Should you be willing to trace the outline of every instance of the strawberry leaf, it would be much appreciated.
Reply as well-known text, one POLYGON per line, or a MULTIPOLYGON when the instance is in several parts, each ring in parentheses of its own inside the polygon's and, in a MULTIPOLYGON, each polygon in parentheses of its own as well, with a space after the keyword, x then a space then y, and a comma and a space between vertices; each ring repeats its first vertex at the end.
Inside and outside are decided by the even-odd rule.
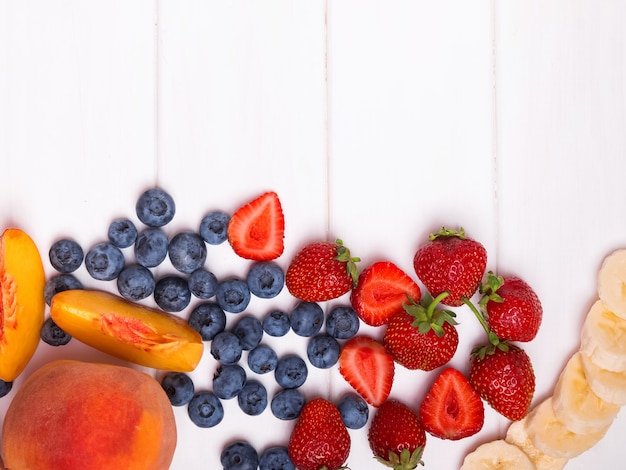
POLYGON ((351 278, 353 288, 357 286, 359 274, 358 269, 356 263, 361 261, 361 259, 357 257, 352 257, 350 252, 348 248, 343 245, 343 241, 341 239, 337 239, 335 243, 336 243, 337 247, 337 256, 334 258, 338 261, 346 263, 346 268, 348 276, 351 278))

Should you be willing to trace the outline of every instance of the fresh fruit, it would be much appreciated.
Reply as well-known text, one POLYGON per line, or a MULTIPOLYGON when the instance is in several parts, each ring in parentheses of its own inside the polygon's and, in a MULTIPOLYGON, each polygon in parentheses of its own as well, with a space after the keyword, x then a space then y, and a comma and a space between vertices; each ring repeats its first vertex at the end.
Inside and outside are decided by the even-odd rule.
POLYGON ((367 402, 359 395, 355 393, 346 393, 339 401, 337 404, 339 410, 343 421, 346 427, 350 429, 361 429, 366 425, 369 418, 369 408, 367 402))
POLYGON ((362 270, 355 288, 351 293, 350 301, 361 320, 368 325, 379 326, 386 324, 393 314, 403 310, 403 306, 408 297, 417 302, 421 299, 421 292, 417 283, 395 264, 387 261, 379 261, 362 270))
POLYGON ((275 370, 278 360, 277 354, 273 348, 265 344, 261 344, 249 351, 247 358, 247 363, 250 370, 258 374, 266 374, 275 370))
POLYGON ((395 370, 394 361, 381 342, 367 335, 357 335, 345 343, 341 352, 339 360, 339 371, 348 384, 372 406, 379 407, 388 397, 391 391, 395 370))
POLYGON ((187 281, 191 292, 196 298, 205 300, 213 297, 216 295, 219 284, 218 280, 214 273, 202 268, 199 268, 192 272, 189 276, 187 281))
POLYGON ((40 334, 41 340, 46 343, 52 346, 62 346, 67 344, 73 338, 59 327, 50 316, 44 322, 40 334))
POLYGON ((596 300, 586 316, 581 329, 581 335, 580 350, 588 356, 594 364, 608 371, 619 372, 626 371, 626 344, 623 340, 626 334, 626 321, 609 310, 601 300, 596 300))
POLYGON ((243 349, 238 337, 233 332, 228 330, 224 330, 216 334, 213 338, 210 345, 210 352, 213 357, 222 364, 234 364, 238 362, 242 356, 243 352, 243 349))
POLYGON ((279 358, 274 373, 275 380, 281 387, 287 389, 298 388, 304 384, 308 376, 308 369, 304 360, 300 357, 294 354, 288 354, 279 358))
POLYGON ((246 414, 250 416, 256 416, 262 413, 268 405, 267 390, 261 382, 252 379, 247 381, 240 392, 237 396, 237 401, 240 409, 246 414))
POLYGON ((73 289, 82 289, 83 285, 79 279, 72 274, 68 274, 62 273, 64 274, 51 275, 45 283, 43 292, 46 305, 51 305, 52 298, 56 293, 73 289))
POLYGON ((295 467, 288 454, 287 448, 282 446, 272 446, 265 449, 261 454, 259 458, 259 470, 295 470, 295 467))
POLYGON ((203 341, 210 341, 219 333, 225 330, 227 321, 225 313, 217 303, 213 302, 202 302, 194 307, 189 316, 188 321, 189 326, 195 330, 200 334, 203 341))
POLYGON ((571 459, 581 454, 592 447, 603 438, 608 430, 609 426, 597 432, 582 434, 577 434, 567 429, 556 417, 553 410, 552 401, 552 397, 548 397, 532 409, 528 415, 526 422, 526 429, 530 438, 537 449, 546 454, 554 458, 560 458, 571 459))
POLYGON ((281 337, 287 334, 291 328, 290 319, 287 313, 279 310, 275 310, 270 312, 262 319, 263 330, 270 336, 277 337, 281 337))
POLYGON ((51 266, 57 271, 61 273, 71 273, 77 270, 82 264, 84 257, 84 253, 82 247, 74 240, 65 238, 58 240, 51 245, 49 252, 49 258, 51 266))
POLYGON ((517 446, 528 456, 535 466, 535 470, 562 470, 570 459, 564 458, 558 458, 552 457, 537 449, 531 438, 529 436, 526 427, 527 416, 521 420, 513 421, 509 426, 506 432, 505 441, 509 443, 517 446))
POLYGON ((299 336, 310 337, 318 333, 321 329, 324 323, 324 312, 321 306, 317 302, 301 301, 294 307, 289 316, 291 329, 295 333, 299 336))
POLYGON ((290 389, 282 389, 277 392, 271 400, 270 407, 273 415, 280 420, 293 420, 298 418, 305 403, 305 395, 297 388, 290 389))
POLYGON ((276 297, 282 291, 284 284, 284 273, 281 267, 277 263, 270 261, 256 262, 251 264, 246 277, 246 281, 252 294, 260 298, 267 299, 276 297))
POLYGON ((132 301, 137 301, 145 299, 151 296, 154 292, 156 282, 152 273, 149 269, 137 264, 125 266, 118 276, 116 282, 118 291, 121 296, 132 301))
POLYGON ((607 309, 620 318, 626 320, 626 293, 624 287, 626 283, 626 249, 618 249, 606 256, 603 261, 598 274, 597 285, 599 299, 603 302, 607 309))
POLYGON ((463 304, 465 299, 471 298, 478 289, 486 269, 487 259, 487 251, 480 242, 466 236, 462 228, 458 231, 443 228, 429 236, 429 241, 418 249, 413 260, 414 268, 418 277, 433 297, 437 297, 445 291, 450 295, 441 301, 444 305, 459 306, 463 304))
POLYGON ((216 293, 216 301, 224 311, 231 313, 240 313, 246 309, 250 301, 251 295, 248 285, 244 280, 234 277, 223 279, 219 284, 216 293))
POLYGON ((29 376, 17 391, 5 415, 2 436, 2 451, 5 465, 10 468, 47 470, 76 468, 126 468, 159 470, 169 468, 176 445, 176 425, 170 402, 159 383, 149 375, 127 367, 70 360, 48 362, 29 376))
POLYGON ((107 231, 107 235, 110 242, 119 248, 126 248, 131 246, 135 243, 138 233, 136 226, 129 218, 119 218, 112 221, 109 226, 107 231))
POLYGON ((533 340, 537 334, 542 321, 543 312, 541 303, 535 291, 521 278, 514 276, 497 276, 490 272, 486 275, 486 281, 481 285, 480 292, 483 296, 479 303, 490 329, 502 340, 525 342, 533 340))
POLYGON ((360 260, 351 256, 350 252, 344 245, 340 239, 334 243, 328 242, 313 242, 302 248, 295 256, 288 267, 285 279, 286 285, 291 295, 304 301, 313 302, 320 302, 335 299, 347 293, 356 286, 358 278, 358 270, 355 263, 360 260))
POLYGON ((205 241, 207 243, 211 245, 218 245, 226 241, 228 236, 228 226, 230 219, 230 215, 223 211, 216 210, 208 213, 201 220, 199 228, 199 234, 205 241))
POLYGON ((153 296, 156 303, 161 309, 167 312, 179 312, 185 309, 189 304, 191 300, 191 292, 187 280, 183 277, 176 275, 168 275, 159 279, 156 283, 154 289, 153 296))
POLYGON ((426 394, 419 408, 419 416, 424 429, 430 434, 442 439, 458 440, 475 434, 482 429, 484 422, 484 407, 480 397, 470 384, 465 375, 455 368, 448 367, 440 373, 426 394))
POLYGON ((284 217, 280 200, 275 192, 266 192, 235 211, 229 221, 227 229, 227 238, 234 252, 242 258, 259 261, 268 261, 278 258, 284 251, 284 217))
POLYGON ((620 406, 626 405, 626 371, 622 372, 615 372, 603 369, 595 364, 585 353, 580 352, 580 356, 584 370, 585 376, 590 388, 594 394, 604 401, 610 403, 620 406))
POLYGON ((320 333, 312 337, 311 337, 307 345, 307 356, 309 361, 315 368, 326 369, 333 367, 338 362, 341 349, 339 342, 333 337, 326 333, 320 333))
POLYGON ((243 388, 247 378, 245 370, 239 364, 226 364, 219 367, 218 368, 212 379, 212 389, 216 396, 222 399, 228 400, 237 396, 243 388))
POLYGON ((567 362, 559 376, 554 389, 552 399, 552 406, 556 419, 572 432, 579 434, 588 434, 602 430, 612 423, 621 407, 617 405, 606 402, 597 396, 591 389, 587 380, 581 357, 582 353, 577 352, 567 362))
POLYGON ((188 405, 192 398, 195 392, 195 388, 193 380, 188 374, 181 372, 167 372, 162 378, 160 382, 172 406, 181 406, 188 405))
POLYGON ((211 391, 201 391, 194 394, 187 407, 188 415, 193 424, 201 428, 211 428, 219 424, 224 419, 224 408, 219 398, 211 391))
POLYGON ((87 252, 84 261, 86 269, 93 279, 105 281, 116 279, 123 268, 125 263, 124 255, 118 247, 109 242, 102 242, 93 246, 87 252))
POLYGON ((351 441, 350 436, 341 419, 340 413, 336 406, 331 402, 322 398, 314 398, 306 403, 302 409, 297 422, 290 436, 288 447, 288 453, 295 466, 300 470, 336 470, 342 468, 350 452, 351 441))
POLYGON ((535 466, 528 456, 516 445, 509 443, 502 439, 487 442, 480 445, 475 449, 466 455, 463 462, 460 470, 536 470, 535 466))
POLYGON ((44 322, 45 302, 44 298, 45 276, 42 260, 37 247, 29 235, 18 228, 7 228, 0 238, 0 379, 11 382, 19 376, 32 357, 40 341, 40 331, 44 322))
POLYGON ((60 292, 53 297, 50 314, 59 327, 78 340, 90 346, 117 357, 143 366, 174 371, 186 372, 194 370, 202 356, 204 347, 200 335, 183 320, 174 315, 134 303, 115 295, 105 292, 85 289, 60 292))
POLYGON ((203 267, 207 256, 207 250, 205 242, 199 234, 191 231, 182 231, 173 236, 168 245, 168 255, 173 267, 184 274, 190 274, 194 271, 203 267))
POLYGON ((261 321, 253 315, 247 315, 238 318, 232 326, 231 330, 239 339, 242 349, 248 351, 256 347, 261 341, 264 334, 261 321))
POLYGON ((257 470, 259 463, 259 458, 258 453, 254 447, 247 441, 235 441, 224 448, 220 455, 220 462, 222 465, 223 470, 257 470))
POLYGON ((455 354, 459 343, 458 333, 455 326, 454 313, 450 311, 435 308, 439 299, 429 302, 425 299, 427 306, 412 302, 404 305, 404 309, 395 313, 388 321, 383 338, 383 342, 386 348, 395 361, 408 369, 430 371, 447 364, 455 354))
POLYGON ((338 340, 349 339, 353 337, 358 333, 360 326, 360 321, 358 316, 352 307, 342 306, 334 306, 331 309, 326 318, 326 332, 338 340))
POLYGON ((141 194, 136 203, 136 214, 140 221, 150 227, 161 227, 169 223, 173 218, 176 211, 176 207, 172 196, 161 188, 150 188, 141 194))
POLYGON ((502 343, 495 347, 493 345, 477 348, 472 355, 469 373, 469 381, 472 386, 491 407, 508 419, 515 421, 523 418, 529 412, 535 389, 535 375, 530 358, 523 349, 513 344, 502 343))
POLYGON ((168 238, 165 232, 160 228, 155 227, 153 228, 147 228, 143 230, 138 234, 134 247, 134 255, 137 263, 147 268, 152 268, 157 266, 166 259, 167 255, 168 242, 168 238))
POLYGON ((426 443, 426 434, 421 424, 417 413, 404 403, 395 399, 389 399, 380 405, 373 417, 368 432, 368 441, 376 459, 385 465, 398 470, 408 470, 416 468, 420 464, 424 464, 421 460, 426 443))

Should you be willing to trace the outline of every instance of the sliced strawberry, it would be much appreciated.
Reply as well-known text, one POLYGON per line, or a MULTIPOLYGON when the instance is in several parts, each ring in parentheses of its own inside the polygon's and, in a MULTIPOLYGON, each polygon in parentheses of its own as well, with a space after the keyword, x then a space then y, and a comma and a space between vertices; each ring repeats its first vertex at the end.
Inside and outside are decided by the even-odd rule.
POLYGON ((450 367, 443 370, 437 378, 426 395, 419 409, 419 415, 424 429, 432 435, 442 439, 457 440, 473 435, 482 429, 484 422, 484 407, 480 396, 473 388, 466 377, 456 369, 450 367))
POLYGON ((378 261, 361 271, 356 288, 352 291, 350 300, 353 307, 363 322, 372 326, 380 326, 387 323, 390 317, 395 313, 403 310, 403 303, 407 303, 407 296, 419 303, 421 295, 420 289, 416 282, 392 262, 384 261, 378 261))
POLYGON ((267 192, 236 210, 229 221, 228 230, 228 240, 236 254, 243 258, 258 261, 266 261, 276 259, 284 252, 284 218, 281 204, 277 194, 273 192, 267 192))
POLYGON ((363 335, 357 335, 344 344, 339 360, 339 371, 347 382, 370 404, 375 407, 379 406, 386 400, 390 393, 395 371, 395 367, 393 359, 382 344, 373 338, 363 335))

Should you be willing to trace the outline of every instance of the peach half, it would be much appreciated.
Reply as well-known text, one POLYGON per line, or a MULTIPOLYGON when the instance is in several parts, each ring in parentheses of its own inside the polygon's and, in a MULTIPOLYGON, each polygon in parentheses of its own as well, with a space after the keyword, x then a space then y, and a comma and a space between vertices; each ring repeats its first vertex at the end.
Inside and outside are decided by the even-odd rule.
POLYGON ((128 367, 99 363, 91 363, 74 360, 56 360, 39 368, 26 379, 15 395, 6 412, 2 432, 2 448, 4 463, 7 468, 48 470, 93 469, 163 470, 169 468, 176 448, 177 433, 174 415, 168 397, 156 379, 142 372, 128 367))
POLYGON ((104 291, 82 289, 64 291, 53 295, 49 314, 59 327, 78 340, 88 345, 118 358, 151 368, 182 372, 189 372, 195 369, 203 354, 204 346, 201 336, 183 319, 167 312, 129 301, 119 296, 104 291))
POLYGON ((21 373, 32 357, 40 341, 40 331, 44 320, 45 304, 44 298, 45 274, 39 250, 29 235, 17 228, 7 228, 0 238, 0 379, 10 383, 21 373))

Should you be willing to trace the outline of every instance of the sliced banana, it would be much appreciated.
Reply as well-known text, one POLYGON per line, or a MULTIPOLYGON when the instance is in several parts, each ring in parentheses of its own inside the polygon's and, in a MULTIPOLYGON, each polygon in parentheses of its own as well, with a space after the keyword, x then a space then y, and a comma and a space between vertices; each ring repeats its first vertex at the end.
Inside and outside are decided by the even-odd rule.
POLYGON ((600 398, 606 402, 621 406, 626 405, 626 372, 616 372, 605 370, 598 366, 584 353, 580 353, 582 363, 589 386, 594 393, 600 398))
POLYGON ((603 369, 615 372, 621 372, 626 371, 626 340, 626 321, 611 312, 601 300, 597 300, 590 309, 584 321, 581 332, 580 350, 588 356, 594 364, 603 369))
POLYGON ((526 428, 526 417, 521 420, 514 421, 510 424, 505 437, 506 441, 519 447, 530 459, 534 463, 536 470, 562 470, 569 460, 566 458, 556 458, 548 455, 538 449, 530 438, 526 428))
POLYGON ((482 444, 473 451, 467 454, 464 460, 460 470, 536 470, 535 466, 528 456, 517 446, 507 442, 503 439, 500 439, 482 444))
POLYGON ((626 320, 626 249, 618 249, 606 257, 603 262, 599 271, 597 285, 599 297, 611 312, 620 317, 626 320))
POLYGON ((571 459, 581 454, 592 447, 603 438, 610 426, 597 432, 584 434, 577 434, 569 430, 556 418, 552 404, 552 397, 549 397, 533 408, 527 416, 526 429, 530 438, 537 449, 551 457, 571 459))
POLYGON ((569 430, 578 434, 587 434, 601 431, 612 423, 620 409, 617 405, 606 402, 596 395, 591 389, 587 380, 581 357, 582 353, 577 352, 569 359, 558 378, 552 397, 552 405, 555 417, 560 422, 569 430))

